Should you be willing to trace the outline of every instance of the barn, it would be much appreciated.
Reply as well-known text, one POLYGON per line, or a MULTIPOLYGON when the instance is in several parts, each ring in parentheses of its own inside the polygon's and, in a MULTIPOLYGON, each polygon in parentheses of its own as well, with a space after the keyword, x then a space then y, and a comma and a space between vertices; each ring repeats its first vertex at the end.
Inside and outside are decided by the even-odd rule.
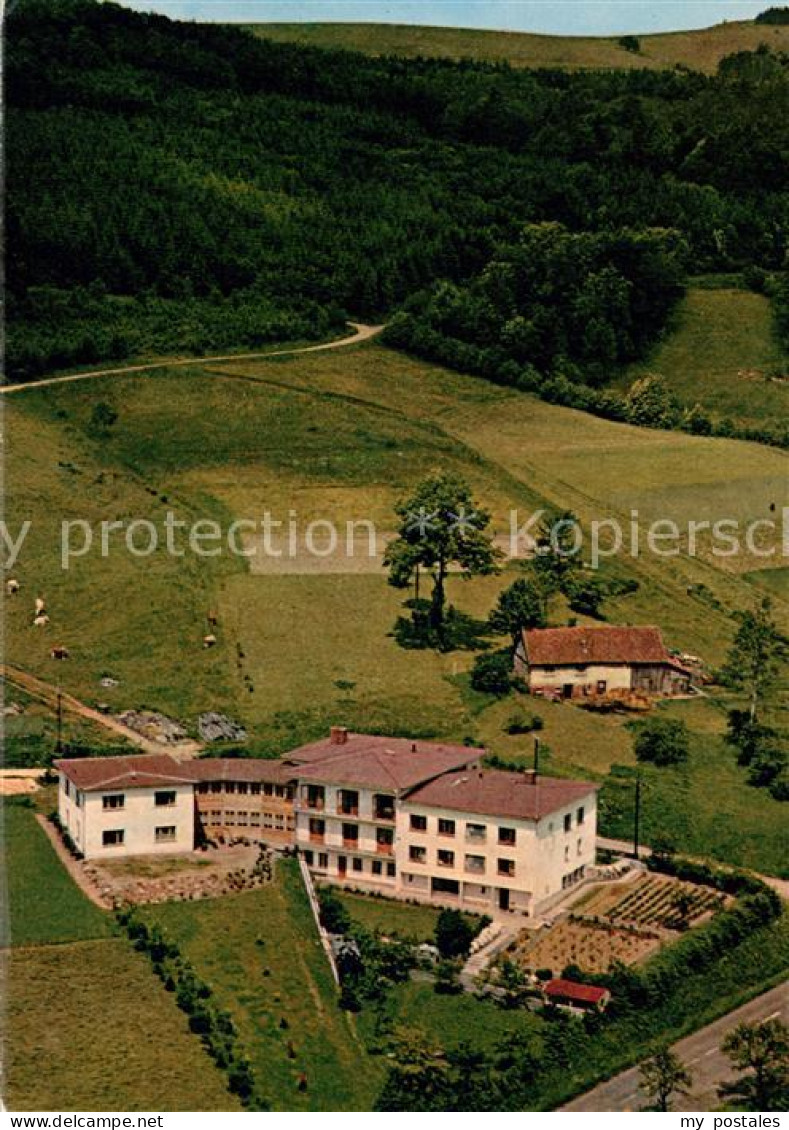
POLYGON ((515 671, 526 679, 531 693, 566 699, 631 691, 657 697, 680 695, 689 692, 691 685, 691 673, 670 654, 657 627, 583 626, 524 630, 515 652, 515 671))

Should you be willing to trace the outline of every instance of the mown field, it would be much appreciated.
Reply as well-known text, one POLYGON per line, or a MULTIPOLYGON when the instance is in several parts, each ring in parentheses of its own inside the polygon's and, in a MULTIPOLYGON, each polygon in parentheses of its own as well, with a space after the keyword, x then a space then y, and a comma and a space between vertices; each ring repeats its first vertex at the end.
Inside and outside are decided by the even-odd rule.
MULTIPOLYGON (((746 575, 765 564, 751 553, 716 559, 702 533, 697 557, 657 558, 630 540, 629 523, 635 510, 642 521, 769 518, 787 500, 786 454, 762 446, 631 428, 567 410, 369 344, 338 353, 232 364, 29 390, 7 404, 9 522, 31 512, 37 520, 16 569, 27 590, 46 592, 53 625, 38 636, 22 603, 8 608, 7 657, 91 701, 106 697, 115 706, 157 706, 193 725, 198 709, 223 709, 248 726, 258 751, 277 752, 321 733, 335 720, 363 729, 484 742, 494 753, 528 762, 533 739, 503 733, 516 700, 498 702, 469 689, 470 652, 404 651, 390 634, 405 595, 389 587, 381 570, 334 573, 315 566, 281 575, 251 558, 183 556, 130 557, 115 533, 107 557, 87 552, 62 571, 53 516, 163 521, 169 509, 181 518, 260 519, 265 512, 286 523, 292 510, 299 532, 314 518, 373 520, 383 533, 393 528, 393 506, 424 474, 449 467, 465 475, 502 535, 547 503, 571 507, 586 524, 617 517, 624 525, 625 551, 609 569, 639 582, 637 593, 611 601, 603 608, 610 622, 660 624, 668 644, 701 655, 713 669, 722 663, 733 634, 732 609, 750 606, 764 588, 746 575), (103 398, 117 406, 119 418, 108 437, 95 437, 89 423, 92 405, 103 398), (206 652, 201 644, 207 609, 219 612, 218 647, 206 652), (73 650, 70 662, 54 665, 47 655, 55 634, 73 650), (112 693, 97 686, 104 672, 121 679, 112 693)), ((595 717, 564 705, 533 704, 545 721, 543 768, 603 778, 613 765, 632 765, 631 736, 621 719, 595 717)), ((766 833, 753 814, 768 802, 747 784, 727 749, 720 745, 691 778, 692 788, 713 805, 722 761, 732 822, 753 865, 774 869, 778 850, 771 816, 766 833)), ((450 600, 477 618, 485 617, 500 589, 520 572, 516 561, 500 577, 450 582, 450 600)), ((679 847, 699 842, 686 823, 687 794, 666 787, 659 809, 679 834, 679 847)), ((704 850, 725 860, 730 853, 730 826, 710 820, 704 850)), ((688 706, 687 723, 702 734, 710 729, 709 706, 688 706)), ((776 590, 775 613, 784 630, 789 626, 789 606, 776 590)), ((561 623, 568 611, 557 604, 553 616, 561 623)))
POLYGON ((381 1081, 377 1063, 366 1058, 352 1019, 337 1008, 336 992, 295 863, 288 861, 279 864, 276 881, 265 888, 235 896, 196 903, 174 903, 148 908, 145 915, 161 924, 178 943, 201 976, 212 986, 219 1003, 231 1012, 263 1092, 276 1110, 369 1110, 381 1081), (306 1075, 306 1090, 298 1087, 301 1074, 306 1075))
POLYGON ((637 54, 620 47, 617 37, 577 37, 451 28, 364 23, 268 23, 251 25, 260 37, 312 46, 356 50, 372 55, 433 56, 484 61, 507 62, 516 67, 565 68, 571 70, 657 68, 680 66, 712 73, 722 58, 735 52, 755 49, 764 42, 781 51, 789 47, 789 28, 760 26, 748 21, 733 21, 698 30, 639 36, 641 48, 637 54))
POLYGON ((728 417, 736 422, 751 426, 786 418, 789 408, 789 384, 786 355, 780 346, 774 329, 773 314, 769 299, 753 292, 735 289, 691 288, 675 313, 673 330, 646 361, 623 375, 621 383, 626 385, 645 372, 660 374, 683 404, 699 403, 716 417, 728 417))
POLYGON ((133 951, 126 940, 112 936, 111 919, 84 896, 63 868, 28 805, 14 802, 4 804, 4 854, 8 905, 0 908, 0 921, 9 925, 1 944, 12 947, 2 954, 4 985, 4 1103, 9 1110, 237 1110, 222 1076, 189 1029, 186 1018, 152 973, 148 962, 133 951))

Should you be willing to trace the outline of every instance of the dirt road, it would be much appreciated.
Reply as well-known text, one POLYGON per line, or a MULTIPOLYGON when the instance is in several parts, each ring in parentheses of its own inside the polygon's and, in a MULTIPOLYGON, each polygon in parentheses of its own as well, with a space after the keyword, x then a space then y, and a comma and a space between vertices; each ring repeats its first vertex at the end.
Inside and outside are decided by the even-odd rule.
POLYGON ((28 389, 45 387, 103 377, 152 372, 169 368, 224 362, 258 360, 270 358, 337 349, 366 341, 380 333, 384 327, 380 325, 369 325, 351 322, 350 326, 356 331, 348 337, 316 345, 263 352, 182 358, 114 368, 108 368, 50 377, 35 381, 0 386, 0 394, 7 395, 28 389))
POLYGON ((59 693, 62 709, 67 712, 85 718, 109 731, 147 753, 159 753, 168 752, 177 757, 192 757, 202 751, 202 745, 194 740, 174 743, 161 743, 148 739, 112 716, 104 714, 82 702, 71 695, 22 670, 6 664, 0 664, 0 676, 10 684, 14 685, 56 710, 59 693))

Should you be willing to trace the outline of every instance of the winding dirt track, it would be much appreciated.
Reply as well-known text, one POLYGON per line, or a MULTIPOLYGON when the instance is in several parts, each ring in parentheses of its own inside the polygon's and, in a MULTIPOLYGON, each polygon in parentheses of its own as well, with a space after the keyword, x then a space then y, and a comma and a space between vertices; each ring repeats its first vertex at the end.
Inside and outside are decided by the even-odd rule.
POLYGON ((348 337, 316 345, 263 352, 182 358, 114 368, 87 371, 50 377, 35 381, 0 386, 0 395, 8 395, 29 389, 45 387, 103 377, 152 372, 168 368, 183 367, 212 363, 257 360, 264 360, 268 358, 331 350, 361 343, 379 334, 383 329, 383 325, 369 325, 352 322, 348 324, 356 331, 348 337))

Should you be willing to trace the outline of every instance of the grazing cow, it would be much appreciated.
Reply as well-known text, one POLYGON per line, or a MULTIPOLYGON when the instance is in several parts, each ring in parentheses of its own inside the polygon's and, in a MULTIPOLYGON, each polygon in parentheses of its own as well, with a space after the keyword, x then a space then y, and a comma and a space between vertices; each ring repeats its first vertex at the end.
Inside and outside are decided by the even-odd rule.
POLYGON ((9 578, 6 582, 6 590, 7 594, 11 595, 15 594, 19 591, 20 585, 18 581, 14 578, 9 578))
POLYGON ((65 660, 70 657, 68 648, 61 646, 54 646, 50 652, 50 658, 57 660, 65 660))
POLYGON ((41 611, 36 614, 33 621, 34 626, 40 627, 48 625, 50 622, 50 618, 45 612, 41 611))
POLYGON ((217 637, 213 634, 209 634, 203 637, 203 647, 206 649, 211 648, 215 646, 217 642, 217 637))
POLYGON ((38 615, 45 611, 45 600, 38 596, 35 600, 35 614, 38 615))

